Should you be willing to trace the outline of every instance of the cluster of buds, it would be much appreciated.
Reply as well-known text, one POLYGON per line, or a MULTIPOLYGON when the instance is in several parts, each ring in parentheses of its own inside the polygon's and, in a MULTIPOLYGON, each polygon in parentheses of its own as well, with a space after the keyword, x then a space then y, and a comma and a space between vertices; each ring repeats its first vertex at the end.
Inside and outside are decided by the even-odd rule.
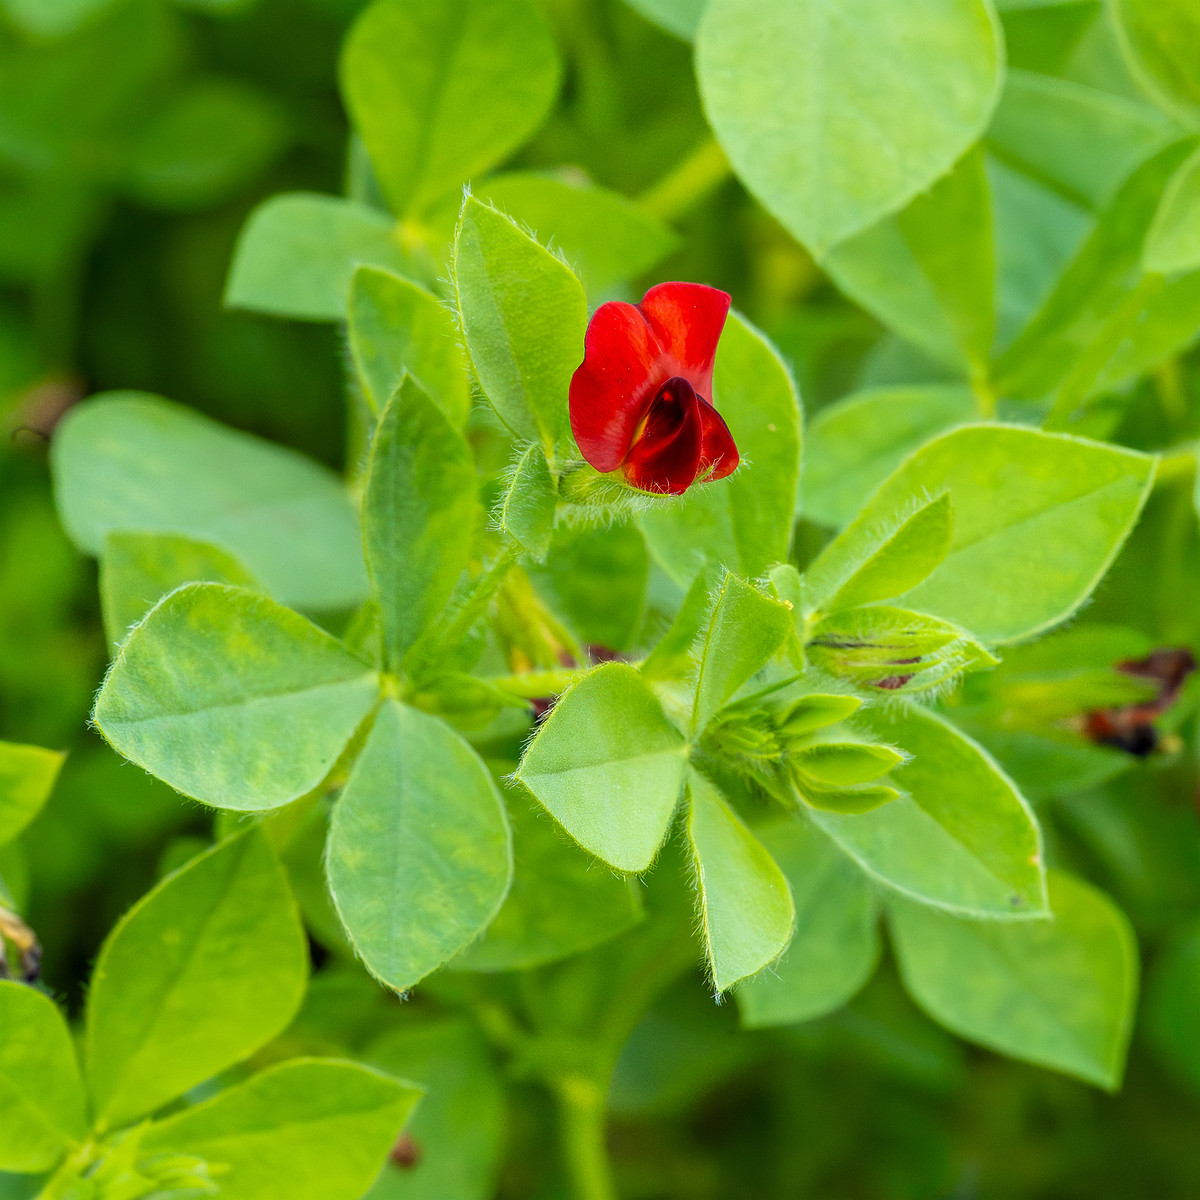
POLYGON ((797 798, 815 808, 848 813, 867 812, 897 797, 898 791, 883 780, 889 771, 904 762, 907 756, 896 748, 864 739, 843 724, 862 703, 854 696, 832 693, 809 693, 787 703, 761 693, 728 706, 706 735, 705 749, 785 804, 794 804, 797 798))

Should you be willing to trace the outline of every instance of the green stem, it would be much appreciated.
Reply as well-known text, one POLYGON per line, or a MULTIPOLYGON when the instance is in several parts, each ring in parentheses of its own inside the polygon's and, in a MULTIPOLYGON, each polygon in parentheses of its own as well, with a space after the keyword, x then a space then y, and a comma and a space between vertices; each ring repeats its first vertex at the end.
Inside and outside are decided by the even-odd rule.
POLYGON ((1159 459, 1155 480, 1155 486, 1172 483, 1192 475, 1196 472, 1197 454, 1200 443, 1189 443, 1163 452, 1159 459))
POLYGON ((561 1078, 556 1089, 560 1106, 560 1128, 564 1158, 574 1200, 617 1200, 607 1149, 604 1092, 592 1079, 574 1075, 561 1078))
POLYGON ((638 199, 640 206, 663 221, 671 222, 684 216, 705 199, 733 174, 726 155, 714 138, 710 138, 694 150, 638 199))
POLYGON ((560 694, 587 673, 587 668, 563 668, 557 669, 522 672, 517 674, 489 677, 488 682, 506 693, 525 699, 533 699, 560 694))

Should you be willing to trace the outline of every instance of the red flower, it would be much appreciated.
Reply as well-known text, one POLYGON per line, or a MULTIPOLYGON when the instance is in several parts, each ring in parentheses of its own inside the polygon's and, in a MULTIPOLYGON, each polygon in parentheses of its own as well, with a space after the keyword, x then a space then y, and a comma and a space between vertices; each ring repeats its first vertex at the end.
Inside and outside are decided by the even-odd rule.
POLYGON ((731 303, 728 293, 701 284, 661 283, 648 291, 639 305, 610 301, 596 310, 586 333, 584 359, 569 385, 571 427, 584 459, 601 473, 621 469, 629 485, 648 492, 681 494, 694 483, 724 478, 738 466, 739 455, 728 428, 711 403, 713 366, 718 341, 731 303))

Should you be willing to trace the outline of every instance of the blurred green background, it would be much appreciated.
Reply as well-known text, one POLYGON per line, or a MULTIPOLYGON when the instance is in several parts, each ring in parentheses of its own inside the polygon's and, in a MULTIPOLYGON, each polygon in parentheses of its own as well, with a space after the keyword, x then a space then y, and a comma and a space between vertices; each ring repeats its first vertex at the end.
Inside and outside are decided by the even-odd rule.
MULTIPOLYGON (((117 918, 210 822, 202 811, 106 749, 86 726, 106 658, 93 563, 78 556, 57 526, 47 473, 47 441, 56 419, 77 398, 113 387, 153 391, 342 467, 346 441, 344 350, 336 326, 277 320, 221 308, 222 288, 238 229, 257 202, 281 190, 345 191, 348 131, 335 80, 339 42, 360 5, 354 0, 114 0, 71 3, 0 0, 0 607, 0 738, 71 750, 59 788, 19 850, 6 847, 5 878, 28 890, 30 918, 46 949, 46 983, 76 1012, 97 945, 117 918)), ((614 1081, 612 1143, 622 1195, 632 1198, 779 1197, 1191 1200, 1200 1193, 1200 1038, 1197 1014, 1172 1008, 1200 973, 1200 862, 1194 759, 1140 765, 1106 784, 1040 803, 1056 851, 1109 891, 1138 925, 1149 983, 1123 1092, 1111 1098, 1079 1083, 963 1045, 916 1012, 887 964, 864 994, 836 1016, 780 1032, 738 1034, 734 1005, 714 1006, 694 977, 669 991, 634 1032, 614 1081), (1175 984, 1155 969, 1166 953, 1175 984)), ((708 140, 687 46, 618 0, 545 0, 567 68, 555 113, 509 165, 576 168, 598 183, 663 209, 680 234, 680 248, 654 275, 717 284, 778 342, 794 368, 809 415, 863 383, 939 379, 946 372, 839 294, 804 251, 717 164, 699 162, 685 203, 674 205, 655 185, 708 140)), ((1198 535, 1189 497, 1181 486, 1161 489, 1089 614, 1140 628, 1158 643, 1197 645, 1198 535)), ((1190 351, 1121 406, 1113 439, 1150 450, 1200 433, 1200 374, 1190 351)), ((1007 13, 1010 64, 1052 73, 1087 35, 1100 6, 1084 0, 1007 13)), ((555 1195, 545 1100, 518 1087, 510 1114, 502 1196, 555 1195)), ((802 527, 801 553, 824 535, 802 527)), ((364 995, 353 987, 335 1026, 364 995)))

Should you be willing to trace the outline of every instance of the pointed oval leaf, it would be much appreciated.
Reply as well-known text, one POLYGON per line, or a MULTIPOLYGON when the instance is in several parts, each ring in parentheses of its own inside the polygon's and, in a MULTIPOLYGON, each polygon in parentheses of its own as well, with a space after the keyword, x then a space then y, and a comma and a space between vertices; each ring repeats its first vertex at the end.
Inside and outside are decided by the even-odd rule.
POLYGON ((196 1156, 220 1170, 214 1173, 222 1200, 359 1200, 378 1174, 422 1091, 417 1087, 355 1063, 334 1060, 298 1059, 274 1065, 208 1100, 153 1124, 142 1140, 143 1151, 196 1156))
POLYGON ((786 560, 791 542, 802 436, 801 403, 790 372, 772 343, 740 314, 732 312, 718 345, 714 377, 715 405, 728 425, 742 458, 742 466, 728 479, 691 488, 681 500, 645 511, 641 522, 653 555, 681 587, 687 587, 704 564, 719 564, 748 579, 761 575, 771 564, 786 560))
POLYGON ((184 794, 218 808, 252 811, 283 805, 311 791, 325 778, 378 697, 378 676, 317 625, 264 597, 221 584, 199 583, 184 586, 163 599, 130 634, 113 663, 98 696, 93 716, 97 728, 115 749, 184 794))
POLYGON ((468 443, 412 377, 407 376, 382 412, 372 443, 363 504, 363 523, 366 560, 383 623, 386 662, 397 670, 407 651, 444 608, 457 581, 470 559, 477 509, 475 468, 468 443))
POLYGON ((150 1113, 192 1087, 247 1057, 285 1028, 302 1002, 307 980, 309 956, 305 932, 283 870, 263 834, 254 828, 217 845, 162 881, 124 916, 105 941, 93 973, 86 1013, 86 1062, 98 1121, 103 1128, 117 1128, 150 1113))
POLYGON ((1200 14, 1192 0, 1113 0, 1108 4, 1127 63, 1141 85, 1163 108, 1194 126, 1200 124, 1200 14))
POLYGON ((779 651, 792 628, 792 614, 788 606, 767 596, 735 576, 728 573, 721 583, 699 651, 699 665, 692 718, 692 731, 702 733, 723 705, 779 651))
POLYGON ((888 901, 889 922, 904 984, 916 1001, 936 1020, 967 1039, 1012 1056, 1071 1074, 1113 1092, 1119 1086, 1133 1021, 1138 969, 1137 945, 1127 919, 1105 895, 1081 881, 1054 871, 1050 876, 1051 920, 1010 923, 966 920, 894 897, 888 901))
POLYGON ((874 733, 910 753, 911 759, 893 772, 894 783, 909 794, 870 812, 851 817, 823 811, 810 812, 811 819, 871 876, 913 899, 963 914, 1012 919, 1042 916, 1047 911, 1040 830, 1029 807, 997 764, 976 744, 941 717, 927 710, 911 707, 885 715, 872 710, 860 714, 874 733))
POLYGON ((822 784, 839 787, 867 783, 877 778, 905 761, 905 756, 890 746, 855 743, 822 742, 796 752, 795 759, 796 769, 822 784))
POLYGON ((531 445, 522 454, 512 468, 503 496, 495 512, 495 519, 500 528, 511 536, 523 550, 537 560, 544 559, 549 549, 554 529, 557 499, 554 481, 544 454, 539 446, 531 445))
POLYGON ((537 243, 504 214, 470 196, 461 210, 451 264, 461 328, 482 390, 505 423, 518 437, 539 442, 551 460, 559 443, 572 444, 568 420, 568 396, 571 377, 582 359, 587 319, 587 301, 580 281, 560 259, 537 243))
POLYGON ((352 358, 369 407, 376 413, 381 412, 406 372, 433 399, 456 427, 463 426, 471 402, 466 360, 452 313, 437 297, 410 280, 385 269, 363 265, 354 272, 349 295, 349 341, 352 358))
POLYGON ((690 800, 688 830, 695 868, 702 934, 714 986, 719 993, 763 969, 780 955, 792 937, 795 913, 788 882, 769 852, 728 805, 718 789, 697 771, 689 773, 690 800))
POLYGON ((512 875, 511 835, 504 806, 494 782, 475 752, 441 721, 390 699, 382 707, 333 812, 326 855, 330 891, 354 947, 372 973, 395 990, 405 990, 448 961, 487 927, 505 899, 512 875))
POLYGON ((526 751, 516 776, 581 846, 620 871, 641 872, 650 866, 666 835, 683 786, 686 757, 685 739, 666 717, 656 697, 636 670, 621 663, 608 663, 591 672, 557 701, 526 751))
POLYGON ((99 556, 107 532, 129 530, 178 534, 214 544, 234 554, 279 601, 313 610, 349 607, 365 600, 367 589, 357 517, 345 487, 330 471, 293 451, 228 428, 161 398, 141 393, 107 393, 73 408, 57 429, 52 448, 55 495, 60 517, 71 539, 85 552, 99 556))
POLYGON ((87 1131, 86 1098, 70 1032, 54 1001, 31 987, 0 979, 0 1171, 32 1174, 53 1170, 74 1142, 82 1141, 87 1131))
POLYGON ((382 189, 394 211, 402 216, 421 212, 442 195, 498 163, 527 138, 546 116, 558 89, 560 68, 557 51, 539 6, 530 0, 376 0, 356 19, 343 48, 339 73, 342 93, 354 123, 365 142, 382 189))
POLYGON ((1002 40, 996 15, 984 0, 914 0, 900 8, 886 0, 849 0, 832 7, 819 0, 709 0, 696 39, 697 76, 706 114, 740 178, 769 211, 816 256, 897 209, 947 171, 984 131, 998 96, 1003 64, 1002 40))
POLYGON ((871 884, 861 870, 815 827, 795 820, 775 822, 759 829, 759 836, 787 878, 796 908, 796 928, 789 946, 772 968, 743 983, 736 994, 743 1025, 753 1029, 809 1021, 839 1008, 864 985, 876 968, 881 946, 878 924, 878 907, 871 884))

